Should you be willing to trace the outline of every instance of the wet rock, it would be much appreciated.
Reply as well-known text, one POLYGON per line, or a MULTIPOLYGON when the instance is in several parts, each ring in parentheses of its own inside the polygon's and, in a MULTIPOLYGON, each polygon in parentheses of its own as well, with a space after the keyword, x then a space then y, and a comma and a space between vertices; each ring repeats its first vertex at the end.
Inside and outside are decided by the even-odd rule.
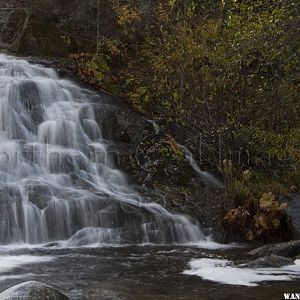
POLYGON ((39 282, 33 281, 28 281, 12 287, 0 294, 0 300, 65 300, 69 298, 59 291, 45 284, 39 282))
MULTIPOLYGON (((142 183, 143 179, 147 177, 147 174, 141 174, 142 169, 137 166, 137 162, 135 158, 136 150, 143 139, 146 130, 145 128, 147 121, 144 117, 135 112, 121 100, 119 98, 104 94, 101 94, 100 99, 95 99, 95 103, 93 105, 95 115, 95 119, 102 131, 103 138, 110 141, 108 148, 109 153, 114 160, 116 168, 120 169, 130 176, 136 182, 142 183)), ((86 112, 82 111, 80 116, 83 120, 86 112)))
POLYGON ((40 209, 42 209, 46 208, 49 202, 52 198, 52 192, 53 192, 49 186, 41 184, 34 184, 26 186, 26 190, 28 194, 28 200, 35 205, 40 209))
POLYGON ((51 242, 46 244, 43 246, 46 248, 56 247, 59 246, 59 242, 51 242))
POLYGON ((288 224, 289 228, 291 231, 294 238, 300 238, 300 195, 298 194, 293 194, 295 195, 281 197, 280 202, 282 203, 286 203, 288 204, 286 209, 285 212, 288 220, 288 224))
MULTIPOLYGON (((101 99, 94 99, 100 101, 93 104, 95 115, 95 119, 102 131, 103 138, 110 141, 109 151, 116 163, 116 167, 127 173, 135 182, 149 186, 153 186, 154 181, 162 183, 182 185, 189 184, 193 175, 193 171, 189 164, 186 160, 183 153, 177 145, 174 137, 166 131, 164 131, 163 126, 156 126, 154 122, 148 120, 128 106, 119 98, 107 95, 101 95, 101 99)), ((82 110, 79 117, 84 120, 86 112, 82 110)))
POLYGON ((261 257, 253 261, 251 261, 245 264, 243 264, 243 267, 252 268, 269 268, 267 267, 277 268, 289 265, 293 265, 294 264, 294 260, 293 259, 275 255, 268 255, 270 256, 261 257))
POLYGON ((22 209, 22 195, 18 187, 9 185, 0 187, 0 219, 2 223, 7 224, 0 227, 0 239, 2 244, 11 243, 16 236, 17 233, 18 237, 19 232, 14 232, 11 230, 17 223, 17 219, 20 227, 24 226, 24 215, 22 209))
POLYGON ((249 252, 250 255, 260 256, 269 255, 276 255, 286 257, 295 257, 300 254, 300 240, 296 240, 298 241, 292 241, 285 243, 281 243, 268 245, 257 248, 249 252))
POLYGON ((103 130, 103 138, 117 142, 135 143, 140 141, 141 136, 146 119, 134 112, 127 106, 120 102, 120 100, 115 97, 103 96, 100 101, 103 103, 97 104, 93 106, 95 113, 95 118, 97 122, 103 130))
MULTIPOLYGON (((20 82, 20 100, 26 110, 27 114, 29 114, 31 118, 34 122, 36 125, 41 123, 43 120, 43 116, 44 112, 42 106, 42 105, 39 101, 39 91, 37 85, 32 81, 27 80, 29 81, 20 82)), ((33 124, 27 124, 28 127, 31 126, 31 129, 33 124)))

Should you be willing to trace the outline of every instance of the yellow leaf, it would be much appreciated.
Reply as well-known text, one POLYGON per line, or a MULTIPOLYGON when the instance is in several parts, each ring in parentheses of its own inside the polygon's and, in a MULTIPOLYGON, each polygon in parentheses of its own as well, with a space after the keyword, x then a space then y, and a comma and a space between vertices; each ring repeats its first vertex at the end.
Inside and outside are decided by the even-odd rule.
POLYGON ((258 222, 259 226, 263 227, 264 229, 268 229, 268 226, 264 215, 260 215, 258 218, 258 222))
POLYGON ((274 219, 272 222, 272 223, 274 226, 276 228, 280 226, 280 221, 278 219, 274 219))
POLYGON ((248 231, 246 235, 247 240, 249 240, 250 241, 254 239, 254 235, 252 231, 248 231))
POLYGON ((264 193, 261 198, 260 201, 260 208, 265 209, 271 208, 275 202, 276 205, 275 199, 275 196, 271 193, 264 193))
POLYGON ((238 209, 233 209, 229 211, 228 211, 225 217, 224 216, 224 220, 229 222, 230 223, 236 222, 234 221, 237 219, 238 213, 238 209))
POLYGON ((279 206, 279 210, 285 210, 287 208, 288 204, 287 203, 283 203, 279 206))
POLYGON ((251 178, 251 172, 249 170, 245 170, 244 172, 243 170, 243 178, 245 181, 249 181, 251 178))

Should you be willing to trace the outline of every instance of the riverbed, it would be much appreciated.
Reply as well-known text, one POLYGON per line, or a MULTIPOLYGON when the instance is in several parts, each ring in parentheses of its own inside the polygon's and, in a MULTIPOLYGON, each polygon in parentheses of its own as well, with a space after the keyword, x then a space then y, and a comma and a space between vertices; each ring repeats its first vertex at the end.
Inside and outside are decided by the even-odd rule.
MULTIPOLYGON (((193 299, 283 299, 283 293, 299 292, 300 279, 295 270, 295 277, 289 281, 263 281, 252 287, 229 284, 223 284, 209 280, 205 280, 199 276, 182 274, 190 268, 189 262, 196 259, 236 261, 243 261, 247 248, 240 248, 212 250, 191 246, 166 247, 148 246, 102 247, 77 248, 39 247, 14 246, 12 247, 2 247, 0 251, 0 260, 1 264, 0 269, 0 291, 22 282, 30 280, 37 280, 51 285, 65 292, 71 299, 86 300, 102 299, 117 300, 128 300, 193 299)), ((225 272, 224 277, 234 276, 231 272, 225 272)))

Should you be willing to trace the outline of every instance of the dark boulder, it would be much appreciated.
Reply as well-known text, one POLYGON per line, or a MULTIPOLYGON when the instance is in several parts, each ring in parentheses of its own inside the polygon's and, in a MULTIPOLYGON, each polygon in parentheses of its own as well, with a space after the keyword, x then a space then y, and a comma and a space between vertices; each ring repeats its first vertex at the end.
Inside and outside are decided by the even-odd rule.
POLYGON ((39 282, 33 281, 28 281, 12 287, 0 294, 0 300, 65 300, 70 299, 59 291, 49 286, 39 282))
POLYGON ((26 188, 25 188, 28 194, 28 200, 35 205, 40 209, 45 209, 50 201, 51 201, 53 192, 52 187, 46 185, 40 184, 33 184, 31 185, 27 185, 26 188))
POLYGON ((279 199, 281 203, 287 203, 287 207, 285 211, 287 218, 289 228, 292 233, 293 237, 296 239, 300 238, 300 196, 299 194, 296 194, 288 196, 283 196, 279 199))
POLYGON ((243 267, 252 268, 270 268, 268 267, 275 268, 279 268, 285 266, 292 265, 294 264, 294 260, 290 258, 274 255, 272 253, 272 255, 261 257, 255 260, 242 265, 243 267))
POLYGON ((100 98, 101 103, 97 103, 93 105, 96 120, 102 129, 104 138, 115 142, 132 143, 136 143, 140 142, 140 141, 146 121, 144 117, 130 109, 130 107, 121 102, 119 98, 102 95, 101 100, 100 98))
POLYGON ((273 255, 271 254, 286 257, 295 257, 300 254, 300 240, 296 240, 298 241, 292 241, 284 243, 273 244, 260 247, 253 250, 248 253, 251 255, 258 256, 273 255))

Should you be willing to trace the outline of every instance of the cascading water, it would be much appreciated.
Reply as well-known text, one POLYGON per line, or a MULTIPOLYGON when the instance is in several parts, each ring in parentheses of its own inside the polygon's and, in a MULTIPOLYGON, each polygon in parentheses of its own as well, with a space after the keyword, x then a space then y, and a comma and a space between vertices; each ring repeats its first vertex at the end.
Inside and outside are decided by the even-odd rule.
POLYGON ((224 187, 223 183, 218 180, 218 179, 208 172, 204 171, 202 171, 197 163, 194 158, 193 155, 185 146, 178 144, 178 146, 185 154, 186 158, 190 164, 190 165, 193 169, 199 176, 204 185, 209 188, 216 189, 223 189, 224 187))
POLYGON ((0 244, 21 243, 37 244, 51 241, 66 240, 65 245, 76 246, 98 243, 103 244, 130 244, 151 243, 162 244, 195 242, 203 239, 203 235, 198 225, 181 215, 173 215, 156 203, 147 203, 127 184, 126 177, 114 167, 113 162, 107 150, 107 142, 101 138, 101 130, 95 120, 91 102, 101 102, 101 96, 80 87, 69 81, 60 79, 54 70, 1 54, 0 59, 0 244))

